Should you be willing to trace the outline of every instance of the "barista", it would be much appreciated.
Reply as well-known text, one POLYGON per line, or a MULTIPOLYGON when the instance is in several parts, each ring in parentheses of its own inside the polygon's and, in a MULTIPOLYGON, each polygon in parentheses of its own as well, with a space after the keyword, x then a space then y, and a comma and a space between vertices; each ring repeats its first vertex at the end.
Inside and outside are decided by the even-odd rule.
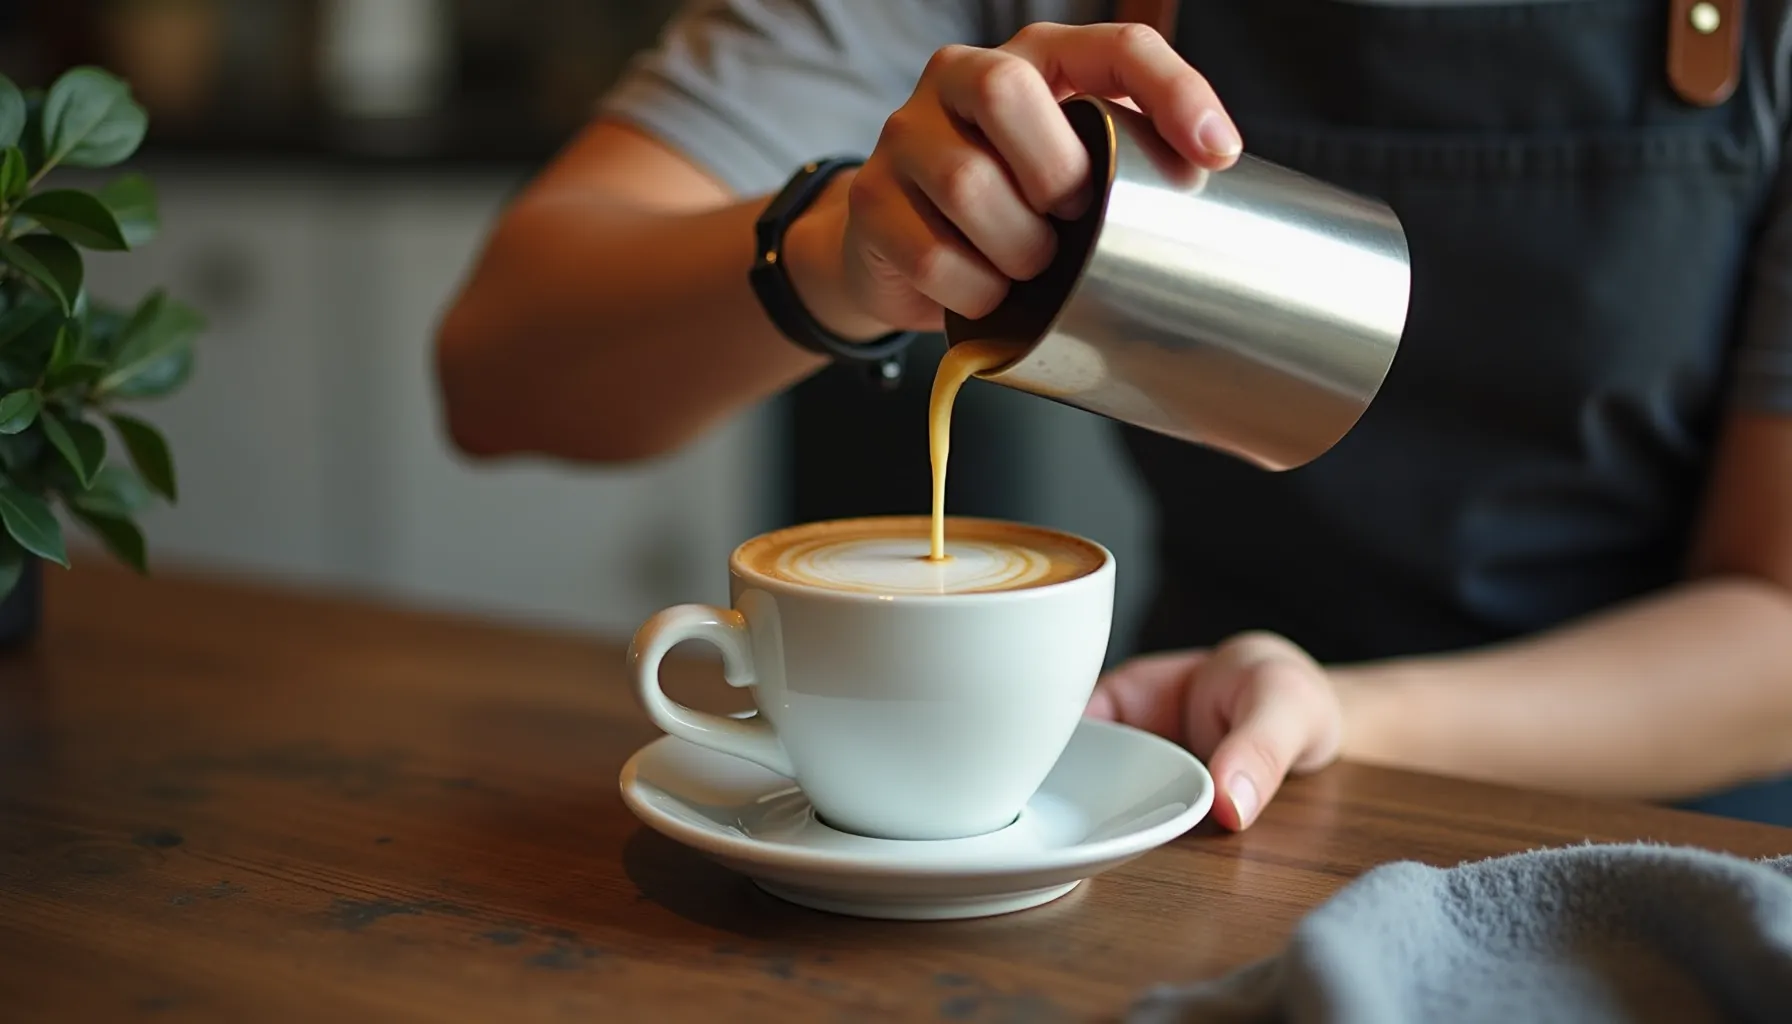
POLYGON ((1231 828, 1248 827, 1285 778, 1343 758, 1588 794, 1684 802, 1721 813, 1792 824, 1792 588, 1792 224, 1782 160, 1788 107, 1783 3, 1712 3, 1719 27, 1705 32, 1663 1, 1273 0, 1220 4, 1146 4, 1158 26, 1116 23, 1115 4, 734 0, 692 6, 604 99, 600 115, 510 204, 439 335, 439 378, 453 439, 477 456, 533 453, 606 464, 666 453, 842 357, 807 345, 818 335, 869 344, 903 330, 939 330, 944 308, 977 317, 1049 261, 1056 241, 1046 216, 1088 202, 1088 162, 1055 102, 1074 91, 1126 97, 1188 158, 1221 170, 1248 144, 1254 154, 1390 202, 1406 225, 1415 267, 1411 320, 1389 380, 1357 429, 1313 465, 1273 474, 1194 446, 1119 426, 1156 504, 1159 587, 1137 657, 1106 676, 1090 709, 1183 741, 1207 759, 1223 794, 1214 815, 1231 828), (778 327, 747 283, 759 213, 808 160, 858 153, 787 226, 784 269, 801 321, 778 327))

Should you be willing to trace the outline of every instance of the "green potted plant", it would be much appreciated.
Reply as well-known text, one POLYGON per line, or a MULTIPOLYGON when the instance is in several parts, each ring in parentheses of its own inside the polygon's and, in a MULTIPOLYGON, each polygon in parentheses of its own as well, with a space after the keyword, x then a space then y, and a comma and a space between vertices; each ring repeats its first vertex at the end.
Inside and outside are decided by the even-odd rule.
POLYGON ((60 169, 113 167, 132 156, 144 138, 149 119, 125 82, 100 68, 78 67, 59 75, 47 89, 22 90, 0 74, 0 649, 17 646, 34 636, 40 617, 42 564, 71 565, 62 527, 64 518, 80 524, 114 556, 140 572, 147 571, 146 542, 134 518, 156 496, 171 502, 177 497, 173 459, 165 439, 152 424, 124 410, 133 402, 167 395, 184 385, 193 365, 193 341, 205 327, 199 315, 157 289, 130 308, 115 308, 90 297, 84 282, 83 251, 129 251, 149 242, 159 226, 151 183, 139 174, 122 174, 91 190, 65 186, 53 174, 60 169))

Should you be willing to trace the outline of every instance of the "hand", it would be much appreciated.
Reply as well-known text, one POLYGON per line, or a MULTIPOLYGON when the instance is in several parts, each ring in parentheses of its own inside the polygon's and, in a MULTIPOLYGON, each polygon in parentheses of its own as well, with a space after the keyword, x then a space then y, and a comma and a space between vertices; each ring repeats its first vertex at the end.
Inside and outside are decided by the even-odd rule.
POLYGON ((1342 742, 1343 716, 1338 692, 1324 669, 1296 645, 1271 633, 1244 633, 1229 639, 1211 651, 1177 652, 1139 657, 1120 665, 1101 679, 1087 709, 1088 717, 1121 721, 1183 744, 1204 759, 1220 790, 1213 812, 1223 827, 1236 830, 1248 827, 1288 774, 1314 772, 1336 760, 1342 742))
POLYGON ((1073 93, 1097 94, 1125 102, 1149 116, 1166 141, 1199 165, 1220 170, 1234 162, 1242 148, 1239 135, 1209 85, 1155 30, 1141 24, 1031 25, 996 49, 951 45, 935 53, 908 101, 887 119, 876 146, 849 184, 844 202, 818 203, 810 238, 832 235, 839 261, 815 260, 790 264, 799 295, 838 334, 867 337, 890 329, 940 330, 944 308, 974 319, 996 308, 1013 280, 1028 280, 1050 265, 1057 238, 1047 213, 1072 218, 1086 208, 1092 193, 1088 155, 1057 103, 1073 93))

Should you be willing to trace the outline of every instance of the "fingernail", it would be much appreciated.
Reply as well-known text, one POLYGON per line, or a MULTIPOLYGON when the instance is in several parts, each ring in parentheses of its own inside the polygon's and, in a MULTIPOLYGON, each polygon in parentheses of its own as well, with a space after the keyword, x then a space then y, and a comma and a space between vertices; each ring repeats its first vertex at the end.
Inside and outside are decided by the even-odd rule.
POLYGON ((1253 782, 1244 773, 1235 773, 1228 782, 1228 794, 1238 815, 1241 827, 1249 825, 1256 815, 1259 805, 1259 796, 1253 782))
POLYGON ((1196 141, 1204 149, 1215 156, 1230 157, 1238 155, 1242 150, 1242 141, 1237 131, 1225 116, 1217 112, 1209 111, 1202 117, 1197 126, 1196 141))

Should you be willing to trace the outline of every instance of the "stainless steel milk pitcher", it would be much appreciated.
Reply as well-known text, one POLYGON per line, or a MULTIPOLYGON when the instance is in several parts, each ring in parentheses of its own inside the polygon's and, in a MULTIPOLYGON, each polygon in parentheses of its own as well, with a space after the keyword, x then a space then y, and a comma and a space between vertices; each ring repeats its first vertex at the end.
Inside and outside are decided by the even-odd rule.
POLYGON ((1392 365, 1407 317, 1411 267, 1404 231, 1389 206, 1245 154, 1226 171, 1210 172, 1177 154, 1138 112, 1104 99, 1078 95, 1062 106, 1090 153, 1096 195, 1085 215, 1059 226, 1059 252, 1046 272, 1013 286, 1000 308, 978 320, 946 315, 947 342, 996 337, 1028 344, 1024 354, 982 378, 1231 454, 1273 471, 1296 467, 1323 454, 1352 428, 1373 399, 1392 365))

